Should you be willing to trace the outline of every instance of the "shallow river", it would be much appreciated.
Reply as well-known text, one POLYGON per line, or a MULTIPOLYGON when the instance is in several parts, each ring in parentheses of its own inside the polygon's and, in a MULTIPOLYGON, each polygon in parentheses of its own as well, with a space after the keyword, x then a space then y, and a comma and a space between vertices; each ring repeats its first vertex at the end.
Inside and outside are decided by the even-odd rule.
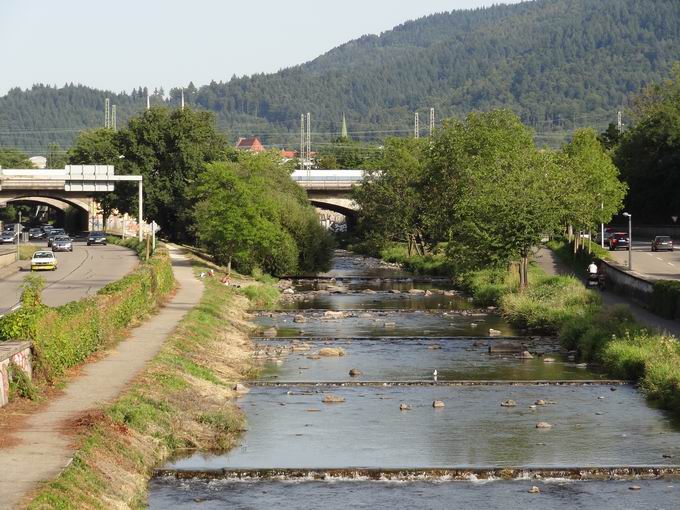
POLYGON ((296 281, 296 292, 277 311, 259 314, 254 356, 263 367, 257 381, 251 381, 251 392, 239 400, 249 423, 240 445, 228 453, 202 452, 168 462, 150 485, 150 508, 461 508, 546 509, 680 508, 680 469, 680 427, 666 414, 650 406, 635 388, 624 381, 609 381, 594 367, 581 365, 552 338, 522 337, 492 310, 476 310, 465 296, 453 292, 445 282, 408 279, 406 273, 342 252, 336 258, 335 269, 321 278, 296 281), (531 359, 520 359, 522 350, 531 352, 531 359), (534 485, 540 493, 527 492, 534 485))

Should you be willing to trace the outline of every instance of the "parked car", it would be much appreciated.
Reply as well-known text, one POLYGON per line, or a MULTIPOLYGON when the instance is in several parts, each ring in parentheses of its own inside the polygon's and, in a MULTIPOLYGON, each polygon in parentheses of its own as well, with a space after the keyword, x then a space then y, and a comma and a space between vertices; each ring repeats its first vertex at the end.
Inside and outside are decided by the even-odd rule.
POLYGON ((34 252, 34 253, 31 259, 31 271, 40 270, 51 270, 53 271, 57 269, 57 259, 52 251, 44 250, 41 250, 34 252))
POLYGON ((106 234, 103 232, 94 231, 96 232, 92 232, 88 235, 87 244, 88 246, 93 245, 107 245, 107 241, 106 234))
POLYGON ((609 239, 609 248, 612 252, 618 249, 629 249, 630 244, 629 238, 627 233, 617 232, 612 235, 609 239))
POLYGON ((29 239, 40 239, 44 238, 46 234, 42 228, 30 228, 29 231, 29 239))
POLYGON ((651 251, 656 252, 654 251, 667 250, 672 251, 674 250, 673 246, 673 242, 670 236, 656 236, 651 244, 651 251))
POLYGON ((49 247, 53 246, 52 245, 53 240, 58 236, 63 236, 67 234, 63 228, 54 228, 50 230, 50 231, 47 235, 48 244, 46 245, 49 247))
POLYGON ((4 230, 0 236, 0 244, 14 244, 17 242, 18 238, 18 233, 13 230, 4 230))
POLYGON ((52 249, 54 252, 61 251, 67 251, 72 252, 73 248, 72 239, 68 236, 56 236, 52 242, 52 249))

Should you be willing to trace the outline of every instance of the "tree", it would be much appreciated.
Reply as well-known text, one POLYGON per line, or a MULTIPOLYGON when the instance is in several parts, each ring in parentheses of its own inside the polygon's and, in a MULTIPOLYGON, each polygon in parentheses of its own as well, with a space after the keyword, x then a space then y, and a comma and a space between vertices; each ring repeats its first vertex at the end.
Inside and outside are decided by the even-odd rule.
POLYGON ((436 137, 432 148, 430 181, 432 188, 440 190, 434 203, 438 210, 435 217, 448 237, 447 255, 457 268, 472 268, 503 265, 513 261, 519 261, 520 287, 528 285, 528 258, 533 247, 539 244, 543 235, 552 233, 559 224, 559 209, 555 207, 560 191, 555 184, 559 175, 559 168, 552 153, 538 151, 534 145, 531 133, 514 113, 505 110, 498 110, 487 113, 472 113, 463 121, 446 121, 436 137))
POLYGON ((24 153, 16 149, 4 148, 0 148, 0 167, 7 168, 33 168, 33 164, 24 153))
MULTIPOLYGON (((563 147, 559 164, 562 169, 560 186, 563 191, 558 200, 564 213, 564 223, 576 227, 577 231, 593 231, 597 224, 609 222, 613 216, 619 212, 626 194, 627 186, 619 180, 619 172, 600 142, 595 131, 591 129, 582 129, 576 131, 571 142, 563 147)), ((578 249, 579 237, 574 244, 574 250, 578 249)))
POLYGON ((413 250, 422 255, 428 250, 431 241, 425 221, 425 212, 428 203, 423 183, 427 148, 427 142, 413 139, 394 139, 387 140, 381 159, 374 162, 361 186, 354 189, 353 196, 360 208, 359 228, 374 244, 376 249, 391 240, 406 242, 409 257, 413 250))
POLYGON ((614 160, 631 189, 627 201, 627 208, 643 222, 654 223, 670 223, 671 218, 680 215, 680 196, 677 191, 680 187, 680 63, 674 67, 671 79, 650 86, 639 95, 634 104, 635 125, 624 133, 614 153, 614 160))
POLYGON ((193 203, 191 196, 191 189, 207 163, 228 159, 234 156, 223 135, 217 132, 212 114, 188 109, 171 111, 162 107, 153 108, 131 119, 127 128, 117 135, 118 146, 125 159, 127 172, 144 175, 144 208, 146 219, 155 221, 172 240, 190 241, 194 239, 193 203))
MULTIPOLYGON (((118 174, 123 173, 124 160, 121 156, 117 134, 111 129, 100 128, 81 132, 74 144, 67 153, 67 163, 74 165, 114 165, 118 174)), ((106 220, 115 208, 125 213, 131 211, 132 197, 136 196, 130 184, 120 182, 115 184, 115 191, 106 193, 99 193, 93 196, 100 205, 106 228, 106 220)))

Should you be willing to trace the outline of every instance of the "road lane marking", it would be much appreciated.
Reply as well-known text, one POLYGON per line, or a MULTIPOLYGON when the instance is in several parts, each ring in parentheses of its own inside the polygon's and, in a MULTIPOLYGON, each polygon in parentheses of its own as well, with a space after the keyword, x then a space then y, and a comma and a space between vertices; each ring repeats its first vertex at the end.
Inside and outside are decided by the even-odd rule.
POLYGON ((676 265, 671 262, 669 262, 667 263, 671 266, 675 266, 676 265))
POLYGON ((652 254, 648 252, 645 253, 649 256, 652 256, 652 254))
POLYGON ((658 259, 656 260, 663 261, 663 259, 659 257, 655 257, 658 259))

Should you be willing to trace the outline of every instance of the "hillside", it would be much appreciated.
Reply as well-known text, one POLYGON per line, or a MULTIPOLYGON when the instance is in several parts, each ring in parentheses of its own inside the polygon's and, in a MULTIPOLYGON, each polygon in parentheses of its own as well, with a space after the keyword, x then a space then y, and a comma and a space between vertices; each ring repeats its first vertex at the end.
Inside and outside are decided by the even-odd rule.
MULTIPOLYGON (((438 14, 405 23, 378 36, 365 36, 334 49, 312 61, 274 74, 235 78, 225 83, 213 83, 186 91, 188 103, 216 112, 219 126, 232 136, 261 135, 267 143, 294 147, 299 139, 299 113, 311 111, 315 143, 322 143, 339 131, 342 112, 346 114, 352 137, 377 140, 388 134, 412 133, 413 111, 420 111, 424 135, 430 106, 436 108, 438 118, 499 106, 512 108, 539 133, 539 143, 558 139, 575 126, 594 125, 600 128, 616 118, 616 110, 647 83, 665 77, 672 63, 680 53, 680 3, 675 0, 538 0, 520 4, 438 14)), ((0 100, 0 146, 17 145, 33 153, 53 140, 66 146, 80 128, 103 125, 103 98, 109 96, 118 107, 118 124, 146 105, 143 91, 117 95, 80 86, 53 88, 40 86, 28 91, 14 90, 0 100)), ((167 101, 156 95, 154 101, 177 105, 178 90, 172 90, 167 101)))

